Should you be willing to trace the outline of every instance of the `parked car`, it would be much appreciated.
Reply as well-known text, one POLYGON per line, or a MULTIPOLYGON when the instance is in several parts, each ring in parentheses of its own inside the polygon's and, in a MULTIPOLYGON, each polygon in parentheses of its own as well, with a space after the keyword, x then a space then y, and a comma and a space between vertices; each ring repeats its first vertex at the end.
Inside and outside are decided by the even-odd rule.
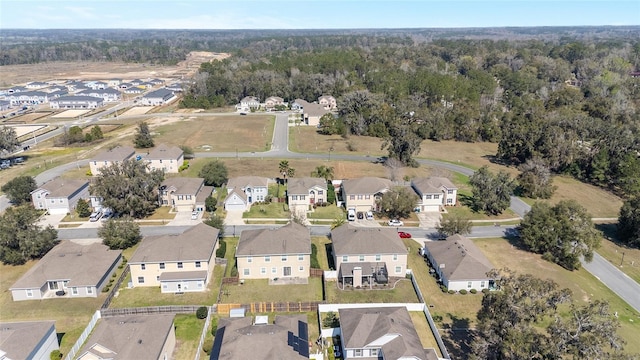
POLYGON ((10 167, 11 165, 11 161, 7 159, 8 160, 4 160, 0 161, 0 169, 5 169, 10 167))
POLYGON ((199 217, 199 212, 197 210, 193 210, 195 211, 192 211, 191 215, 191 219, 193 220, 197 220, 199 217))
POLYGON ((97 211, 92 212, 89 218, 90 222, 95 222, 99 220, 102 216, 103 215, 102 211, 99 210, 97 211))
POLYGON ((412 238, 412 235, 410 233, 399 231, 401 232, 398 232, 399 237, 405 239, 412 238))
POLYGON ((102 221, 106 221, 107 220, 113 216, 113 212, 112 210, 107 208, 108 209, 105 209, 101 218, 102 221))
POLYGON ((367 211, 366 214, 366 219, 369 220, 374 220, 374 217, 372 211, 367 211))
POLYGON ((388 221, 388 226, 404 226, 404 223, 401 221, 397 219, 393 219, 388 221))
POLYGON ((364 219, 364 213, 362 212, 357 212, 357 219, 361 220, 364 219))
POLYGON ((17 157, 13 159, 13 163, 15 164, 19 164, 24 162, 24 158, 22 157, 17 157))

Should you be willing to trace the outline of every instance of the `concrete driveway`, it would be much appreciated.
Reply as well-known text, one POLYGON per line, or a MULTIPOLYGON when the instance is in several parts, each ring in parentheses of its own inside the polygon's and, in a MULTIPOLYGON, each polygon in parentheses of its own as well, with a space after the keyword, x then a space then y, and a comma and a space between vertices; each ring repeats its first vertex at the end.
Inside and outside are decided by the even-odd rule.
POLYGON ((39 219, 38 224, 45 227, 49 225, 50 225, 55 228, 58 228, 58 226, 61 221, 66 215, 66 214, 48 214, 43 216, 39 219))
POLYGON ((226 217, 225 220, 225 225, 245 225, 244 220, 242 216, 243 215, 243 211, 235 211, 231 210, 233 211, 227 211, 226 217))
POLYGON ((168 223, 169 226, 193 225, 200 223, 202 218, 203 212, 199 212, 198 215, 198 219, 192 219, 191 216, 191 211, 179 211, 178 213, 177 211, 175 218, 168 223))
POLYGON ((441 218, 441 213, 437 212, 421 212, 416 214, 420 222, 420 227, 423 228, 434 228, 439 225, 441 218))

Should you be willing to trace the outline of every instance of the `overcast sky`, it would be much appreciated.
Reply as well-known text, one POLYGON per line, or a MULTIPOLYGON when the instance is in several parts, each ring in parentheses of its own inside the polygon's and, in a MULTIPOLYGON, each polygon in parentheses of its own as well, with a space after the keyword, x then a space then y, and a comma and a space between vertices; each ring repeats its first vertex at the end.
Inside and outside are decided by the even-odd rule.
POLYGON ((84 28, 177 29, 324 29, 347 28, 393 28, 539 26, 610 25, 640 25, 640 0, 609 1, 557 0, 522 1, 516 0, 486 1, 430 0, 395 1, 336 0, 258 1, 226 0, 78 0, 74 1, 54 0, 0 0, 0 29, 19 28, 59 29, 84 28))

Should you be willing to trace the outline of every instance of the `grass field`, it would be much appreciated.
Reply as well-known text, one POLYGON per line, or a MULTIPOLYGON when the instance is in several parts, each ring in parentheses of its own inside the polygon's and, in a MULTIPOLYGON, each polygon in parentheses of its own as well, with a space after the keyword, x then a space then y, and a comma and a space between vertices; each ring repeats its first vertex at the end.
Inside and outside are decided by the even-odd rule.
POLYGON ((127 285, 130 280, 130 274, 122 284, 117 294, 113 299, 109 308, 145 307, 150 306, 181 305, 200 305, 209 306, 216 302, 218 291, 214 286, 214 282, 210 282, 204 292, 188 292, 180 295, 167 293, 161 293, 160 287, 139 287, 128 289, 127 285))
MULTIPOLYGON (((201 351, 198 347, 200 337, 205 320, 201 320, 196 317, 195 314, 177 314, 174 319, 176 345, 173 359, 178 360, 192 360, 195 356, 196 352, 201 351)), ((204 351, 200 355, 205 357, 204 351)))
POLYGON ((380 138, 364 136, 352 136, 347 139, 342 138, 340 135, 322 135, 318 133, 316 128, 311 126, 300 126, 296 127, 290 127, 289 136, 289 149, 294 152, 311 153, 325 153, 329 156, 330 148, 332 154, 367 154, 374 157, 386 155, 387 151, 381 149, 382 141, 380 138), (349 150, 350 145, 354 151, 349 150))
POLYGON ((431 348, 435 349, 439 357, 441 354, 434 336, 423 312, 411 311, 409 314, 416 330, 421 341, 422 346, 427 349, 431 348))
POLYGON ((250 211, 242 213, 243 218, 266 218, 287 219, 291 216, 288 210, 288 205, 285 203, 274 203, 262 204, 255 204, 251 206, 250 211))
POLYGON ((338 288, 339 284, 335 281, 327 281, 325 285, 326 299, 327 303, 415 303, 419 302, 410 280, 404 278, 393 283, 391 278, 388 287, 380 287, 372 289, 359 289, 347 288, 343 290, 338 288))
POLYGON ((311 241, 312 239, 312 244, 316 244, 317 254, 317 259, 319 263, 321 269, 325 270, 329 270, 328 256, 327 255, 326 246, 332 242, 327 236, 312 236, 311 241))
POLYGON ((245 280, 244 284, 232 285, 223 285, 222 296, 221 303, 235 303, 246 304, 254 302, 291 302, 322 301, 322 279, 315 277, 309 277, 309 283, 304 285, 268 285, 268 279, 245 280))

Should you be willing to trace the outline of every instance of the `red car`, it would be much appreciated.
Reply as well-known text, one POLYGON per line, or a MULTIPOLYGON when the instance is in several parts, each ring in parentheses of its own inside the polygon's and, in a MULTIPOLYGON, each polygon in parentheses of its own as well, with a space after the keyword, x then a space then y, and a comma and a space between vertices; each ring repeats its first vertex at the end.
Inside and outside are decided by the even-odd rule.
POLYGON ((398 232, 399 237, 404 239, 407 238, 412 238, 412 235, 410 233, 399 231, 401 232, 398 232))

